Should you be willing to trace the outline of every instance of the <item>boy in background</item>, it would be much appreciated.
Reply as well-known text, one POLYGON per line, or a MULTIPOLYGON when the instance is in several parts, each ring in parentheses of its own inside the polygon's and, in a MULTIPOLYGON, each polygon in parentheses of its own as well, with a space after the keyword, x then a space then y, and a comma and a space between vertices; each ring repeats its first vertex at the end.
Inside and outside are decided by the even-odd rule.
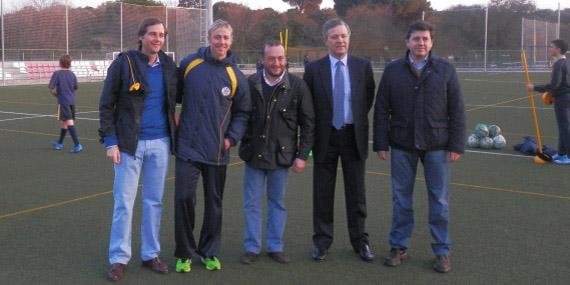
POLYGON ((51 142, 55 150, 61 150, 64 146, 63 141, 68 131, 69 132, 74 142, 74 147, 69 151, 72 153, 79 153, 83 148, 78 139, 76 129, 74 124, 75 114, 75 90, 77 90, 77 79, 74 73, 69 69, 72 61, 70 55, 64 55, 59 59, 60 70, 54 72, 50 80, 48 87, 51 94, 57 98, 58 104, 58 111, 57 113, 58 119, 61 123, 60 136, 58 141, 51 142))

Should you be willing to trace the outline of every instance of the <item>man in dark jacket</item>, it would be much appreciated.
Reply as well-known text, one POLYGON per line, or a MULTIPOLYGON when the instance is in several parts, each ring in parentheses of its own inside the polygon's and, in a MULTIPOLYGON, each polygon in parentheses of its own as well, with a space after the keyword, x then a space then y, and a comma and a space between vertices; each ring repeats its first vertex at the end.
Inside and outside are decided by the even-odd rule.
POLYGON ((570 80, 570 63, 565 56, 568 49, 568 44, 563 40, 558 39, 551 42, 550 50, 550 54, 554 61, 552 72, 551 81, 549 84, 539 85, 528 84, 527 89, 530 91, 547 92, 551 92, 554 99, 554 107, 559 133, 558 153, 553 158, 553 163, 564 165, 570 165, 570 80))
POLYGON ((388 159, 388 150, 392 149, 391 162, 393 205, 393 216, 389 242, 391 247, 390 253, 385 260, 386 266, 397 266, 408 257, 407 250, 413 226, 413 210, 412 199, 418 161, 423 163, 429 202, 429 222, 433 240, 432 249, 436 256, 433 266, 437 272, 447 272, 451 269, 449 260, 450 242, 448 231, 449 208, 448 203, 450 172, 449 163, 458 160, 464 151, 465 114, 462 96, 456 72, 453 66, 446 61, 431 54, 433 42, 433 27, 425 22, 416 22, 410 26, 406 38, 406 44, 409 49, 405 57, 393 62, 386 67, 381 80, 375 104, 373 149, 383 161, 388 159))
POLYGON ((312 256, 315 261, 324 261, 333 241, 335 188, 339 159, 341 163, 343 176, 349 237, 353 249, 363 261, 373 262, 374 256, 369 246, 369 237, 365 227, 365 221, 367 216, 365 188, 365 165, 368 154, 369 129, 368 114, 373 105, 375 85, 370 61, 349 54, 350 28, 344 21, 337 18, 327 21, 323 26, 323 38, 329 54, 320 59, 310 62, 305 68, 304 78, 313 96, 315 112, 315 131, 313 189, 313 242, 314 246, 312 256))
POLYGON ((123 276, 125 268, 131 257, 131 228, 133 209, 138 187, 139 177, 142 173, 142 196, 141 257, 144 265, 159 273, 168 273, 167 265, 157 259, 160 252, 159 235, 164 185, 168 169, 169 154, 174 150, 173 146, 175 130, 174 118, 177 83, 176 65, 170 57, 160 50, 165 40, 166 32, 164 25, 160 20, 151 18, 144 20, 139 30, 139 50, 121 53, 109 68, 100 100, 100 124, 99 133, 107 151, 107 157, 114 162, 115 178, 113 189, 114 195, 114 207, 109 250, 109 260, 112 265, 107 277, 112 281, 119 281, 123 276))
POLYGON ((286 190, 289 166, 296 173, 303 171, 313 143, 314 127, 314 114, 312 97, 304 81, 286 71, 287 62, 283 45, 277 41, 269 41, 264 44, 263 57, 263 70, 249 77, 249 82, 252 99, 252 112, 246 133, 240 145, 240 156, 246 163, 244 177, 244 214, 245 222, 244 245, 245 253, 240 259, 242 263, 249 264, 256 261, 261 249, 262 237, 262 200, 267 186, 268 214, 266 234, 268 255, 279 263, 289 263, 289 259, 284 252, 283 236, 287 215, 284 200, 286 190))
POLYGON ((207 32, 210 46, 199 49, 198 53, 187 56, 181 63, 179 69, 179 96, 182 106, 176 144, 175 217, 175 236, 176 244, 175 255, 178 259, 176 267, 177 272, 189 272, 192 254, 197 252, 208 270, 220 270, 221 266, 218 256, 220 248, 222 219, 222 199, 230 148, 239 142, 246 130, 251 104, 247 80, 235 64, 235 59, 230 49, 232 42, 232 29, 228 22, 216 20, 207 32), (193 234, 195 220, 196 187, 200 173, 204 184, 205 212, 198 247, 193 234))

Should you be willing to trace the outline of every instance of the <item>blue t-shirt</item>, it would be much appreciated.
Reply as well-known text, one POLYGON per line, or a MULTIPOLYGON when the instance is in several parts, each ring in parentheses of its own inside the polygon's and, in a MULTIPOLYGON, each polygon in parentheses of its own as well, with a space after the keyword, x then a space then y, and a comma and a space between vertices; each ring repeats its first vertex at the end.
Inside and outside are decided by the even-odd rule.
POLYGON ((62 69, 54 72, 50 80, 48 87, 50 89, 57 88, 57 96, 58 104, 69 105, 75 105, 75 90, 77 90, 77 79, 74 73, 70 70, 66 69, 62 69))
POLYGON ((141 123, 140 135, 139 139, 144 140, 150 140, 163 138, 169 136, 168 127, 166 105, 166 97, 164 88, 163 71, 162 73, 161 63, 153 67, 149 66, 146 67, 147 79, 149 89, 146 95, 144 105, 144 109, 142 114, 141 123))

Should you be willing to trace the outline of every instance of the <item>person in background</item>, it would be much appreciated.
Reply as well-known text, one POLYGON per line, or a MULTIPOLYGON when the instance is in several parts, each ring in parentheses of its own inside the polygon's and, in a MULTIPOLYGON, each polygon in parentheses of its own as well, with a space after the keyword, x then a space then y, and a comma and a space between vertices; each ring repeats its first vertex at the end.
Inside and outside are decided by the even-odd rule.
POLYGON ((70 69, 72 59, 70 55, 63 55, 59 60, 59 64, 61 69, 53 73, 48 86, 50 93, 57 98, 58 106, 57 117, 60 122, 60 135, 57 141, 52 142, 52 145, 55 150, 61 150, 64 146, 63 141, 68 131, 74 143, 74 147, 69 151, 72 153, 77 153, 83 150, 83 146, 79 142, 75 125, 75 92, 78 88, 77 79, 75 75, 70 69))
POLYGON ((553 162, 557 164, 566 165, 570 165, 570 79, 570 63, 565 55, 568 50, 568 43, 560 38, 551 42, 549 51, 554 63, 553 62, 551 81, 549 84, 541 85, 534 85, 531 83, 526 86, 529 91, 546 92, 551 92, 554 99, 554 109, 559 133, 558 154, 553 156, 553 162))

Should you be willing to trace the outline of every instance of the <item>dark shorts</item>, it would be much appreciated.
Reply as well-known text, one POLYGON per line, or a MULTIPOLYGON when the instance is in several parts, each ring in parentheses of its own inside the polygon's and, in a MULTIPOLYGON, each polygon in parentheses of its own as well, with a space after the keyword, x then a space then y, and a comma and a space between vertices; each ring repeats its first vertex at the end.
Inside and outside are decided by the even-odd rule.
POLYGON ((57 112, 58 120, 61 121, 74 120, 75 118, 75 109, 74 105, 59 104, 58 107, 58 114, 57 112))

